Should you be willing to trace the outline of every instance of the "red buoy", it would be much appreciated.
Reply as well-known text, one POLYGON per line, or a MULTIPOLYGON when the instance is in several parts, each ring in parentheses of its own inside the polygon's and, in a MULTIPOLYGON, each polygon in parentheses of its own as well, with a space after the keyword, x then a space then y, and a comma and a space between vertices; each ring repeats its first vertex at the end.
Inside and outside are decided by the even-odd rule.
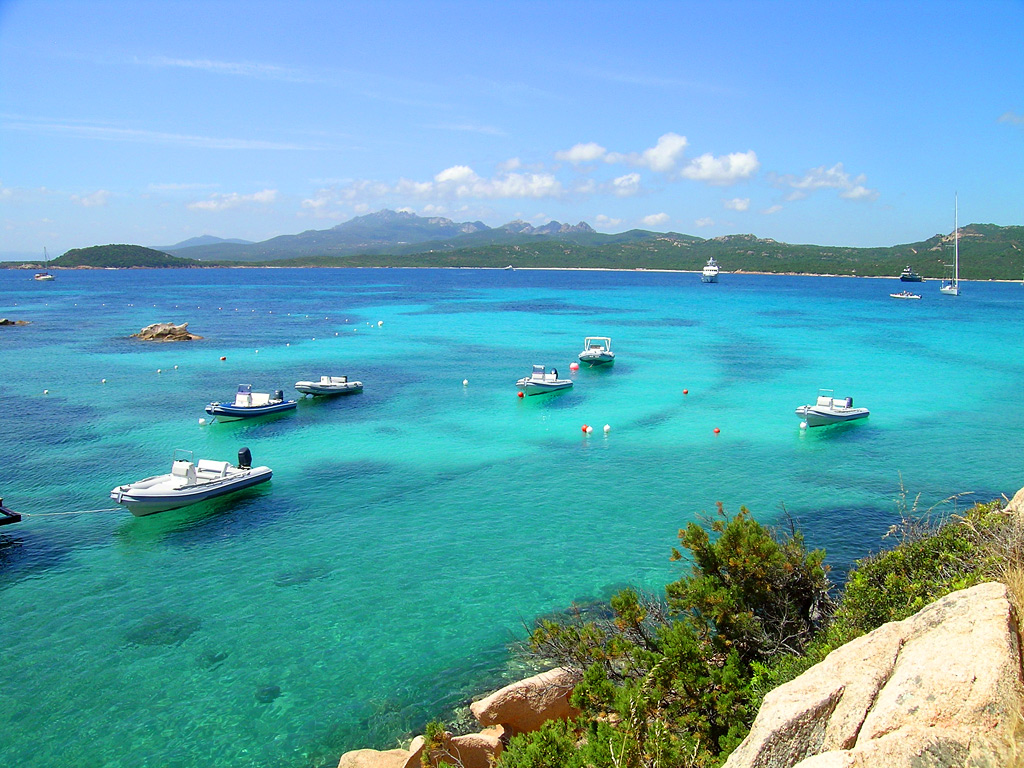
POLYGON ((688 389, 684 389, 683 392, 684 395, 688 395, 688 389))
POLYGON ((518 397, 521 398, 525 397, 524 396, 523 390, 518 392, 518 397))
POLYGON ((589 427, 587 426, 589 425, 586 424, 582 425, 581 430, 584 433, 588 432, 589 427))
POLYGON ((225 356, 221 356, 220 359, 221 361, 225 361, 226 359, 226 357, 225 356))
POLYGON ((714 434, 718 434, 720 433, 720 429, 716 427, 713 431, 714 431, 714 434))

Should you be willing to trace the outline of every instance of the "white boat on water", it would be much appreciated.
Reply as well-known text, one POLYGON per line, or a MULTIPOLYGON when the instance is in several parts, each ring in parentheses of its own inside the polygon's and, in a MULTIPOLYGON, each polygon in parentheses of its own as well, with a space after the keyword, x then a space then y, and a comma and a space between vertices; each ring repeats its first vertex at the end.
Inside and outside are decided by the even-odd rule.
POLYGON ((584 348, 578 356, 580 362, 589 364, 590 366, 605 364, 614 362, 614 353, 611 349, 611 339, 608 337, 586 337, 584 343, 584 348))
POLYGON ((299 381, 295 383, 295 389, 304 395, 323 396, 327 395, 348 394, 362 392, 363 384, 359 381, 349 381, 347 376, 321 376, 319 381, 299 381))
POLYGON ((959 267, 958 244, 958 201, 955 196, 954 238, 954 265, 946 265, 947 273, 944 277, 940 285, 940 292, 947 295, 959 296, 959 267))
POLYGON ((573 387, 573 381, 569 379, 559 379, 557 369, 553 369, 547 373, 544 365, 534 365, 530 376, 519 379, 516 384, 522 394, 530 396, 549 393, 573 387))
POLYGON ((701 280, 705 283, 717 283, 720 270, 719 266, 713 256, 711 256, 702 271, 701 280))
POLYGON ((913 300, 922 298, 921 295, 912 293, 912 292, 904 290, 896 293, 891 293, 890 297, 898 299, 909 299, 913 300))
MULTIPOLYGON (((56 277, 47 271, 43 271, 41 272, 35 273, 33 279, 37 281, 53 281, 56 277)), ((45 246, 44 249, 44 266, 48 266, 49 260, 45 246)))
POLYGON ((853 407, 853 397, 837 398, 831 389, 821 389, 815 403, 798 407, 795 411, 796 415, 803 419, 801 426, 814 427, 840 423, 864 418, 869 415, 869 409, 860 407, 853 407))
POLYGON ((173 456, 171 473, 150 477, 112 489, 110 496, 117 503, 125 505, 133 515, 139 517, 183 507, 261 483, 271 479, 272 470, 265 466, 251 467, 251 452, 246 447, 239 450, 239 465, 234 467, 225 461, 201 460, 195 462, 191 451, 176 450, 173 456))

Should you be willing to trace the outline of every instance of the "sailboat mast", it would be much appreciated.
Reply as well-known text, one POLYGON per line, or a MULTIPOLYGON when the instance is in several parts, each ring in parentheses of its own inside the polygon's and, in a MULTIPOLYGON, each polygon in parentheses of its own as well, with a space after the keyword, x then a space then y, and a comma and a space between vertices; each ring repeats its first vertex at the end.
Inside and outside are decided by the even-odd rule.
POLYGON ((954 276, 955 284, 958 288, 959 280, 959 271, 958 248, 958 195, 955 193, 955 225, 954 229, 955 235, 955 272, 954 276))

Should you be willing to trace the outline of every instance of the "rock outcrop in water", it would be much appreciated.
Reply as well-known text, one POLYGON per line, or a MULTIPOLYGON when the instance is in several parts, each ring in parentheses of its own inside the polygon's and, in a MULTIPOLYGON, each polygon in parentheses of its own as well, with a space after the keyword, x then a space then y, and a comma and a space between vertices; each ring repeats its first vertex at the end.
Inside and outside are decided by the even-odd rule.
POLYGON ((824 661, 767 695, 748 736, 726 761, 725 768, 847 768, 874 766, 893 768, 988 766, 1012 767, 1024 764, 1016 745, 1024 733, 1021 712, 1024 696, 1017 617, 1002 584, 990 583, 947 595, 904 621, 889 623, 833 651, 824 661))
POLYGON ((0 326, 20 326, 29 324, 30 321, 20 320, 12 320, 5 318, 0 318, 0 326))
POLYGON ((188 332, 187 327, 188 323, 177 325, 170 323, 155 323, 141 329, 139 333, 131 335, 135 338, 139 338, 143 340, 166 342, 164 341, 182 341, 199 340, 204 337, 188 332))

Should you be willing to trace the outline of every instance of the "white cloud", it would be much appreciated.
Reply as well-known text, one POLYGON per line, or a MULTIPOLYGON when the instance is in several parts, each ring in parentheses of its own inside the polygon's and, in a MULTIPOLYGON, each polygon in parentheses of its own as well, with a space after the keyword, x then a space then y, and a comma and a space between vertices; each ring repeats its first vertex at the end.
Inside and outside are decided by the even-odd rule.
POLYGON ((790 175, 779 176, 775 179, 776 185, 792 187, 793 191, 787 196, 787 200, 795 201, 804 198, 817 189, 836 189, 844 199, 859 200, 875 200, 879 195, 878 191, 865 187, 866 175, 862 174, 852 178, 845 171, 841 162, 829 168, 822 166, 810 169, 801 177, 790 175))
POLYGON ((743 153, 731 153, 727 155, 716 157, 709 153, 704 154, 690 162, 682 171, 682 175, 687 178, 718 186, 726 186, 751 177, 759 170, 760 165, 755 152, 753 150, 743 153))
POLYGON ((670 132, 660 137, 655 147, 647 149, 642 154, 638 163, 660 173, 669 173, 673 171, 680 160, 688 144, 686 137, 670 132))
POLYGON ((606 156, 607 150, 598 144, 593 142, 587 143, 578 143, 568 150, 563 150, 555 152, 555 158, 560 161, 569 162, 573 164, 577 164, 594 162, 602 159, 606 156))
POLYGON ((467 166, 454 166, 437 174, 434 179, 435 184, 432 188, 420 187, 421 193, 426 194, 436 192, 442 195, 453 195, 460 198, 489 198, 494 199, 559 197, 562 193, 562 185, 551 173, 508 173, 489 179, 482 178, 467 166))
MULTIPOLYGON (((211 195, 209 199, 188 204, 186 207, 191 210, 197 210, 215 212, 236 208, 251 203, 264 205, 272 203, 277 199, 278 194, 277 190, 266 189, 249 195, 242 195, 235 193, 211 195)), ((307 205, 305 200, 302 205, 307 205)))
POLYGON ((734 198, 730 200, 723 200, 723 206, 729 210, 740 211, 740 212, 748 210, 750 205, 750 198, 734 198))
POLYGON ((1006 111, 998 120, 999 123, 1007 123, 1019 125, 1024 125, 1024 114, 1017 114, 1011 111, 1006 111))
POLYGON ((171 191, 194 190, 211 189, 220 185, 213 183, 152 183, 147 186, 150 191, 171 191))
POLYGON ((434 180, 439 184, 445 184, 449 183, 462 184, 472 183, 479 180, 478 176, 470 167, 461 165, 451 167, 442 171, 435 175, 434 180))
POLYGON ((514 171, 522 167, 522 162, 517 156, 504 161, 498 165, 498 170, 504 172, 509 172, 514 171))
POLYGON ((616 195, 622 197, 635 195, 639 190, 641 178, 639 173, 634 172, 614 179, 612 183, 612 189, 616 195))
POLYGON ((771 215, 779 212, 783 210, 783 206, 779 204, 768 207, 761 212, 766 215, 771 215))
POLYGON ((661 225, 669 221, 670 219, 669 215, 663 212, 649 215, 642 218, 642 223, 646 226, 656 226, 661 225))
POLYGON ((598 227, 605 228, 615 227, 623 222, 622 218, 613 218, 599 213, 595 218, 595 223, 598 227))
POLYGON ((694 222, 696 226, 700 228, 714 225, 714 220, 708 217, 705 217, 698 219, 694 222))
POLYGON ((72 201, 84 207, 101 207, 106 205, 110 198, 111 192, 102 189, 87 195, 82 196, 76 195, 71 196, 72 201))

